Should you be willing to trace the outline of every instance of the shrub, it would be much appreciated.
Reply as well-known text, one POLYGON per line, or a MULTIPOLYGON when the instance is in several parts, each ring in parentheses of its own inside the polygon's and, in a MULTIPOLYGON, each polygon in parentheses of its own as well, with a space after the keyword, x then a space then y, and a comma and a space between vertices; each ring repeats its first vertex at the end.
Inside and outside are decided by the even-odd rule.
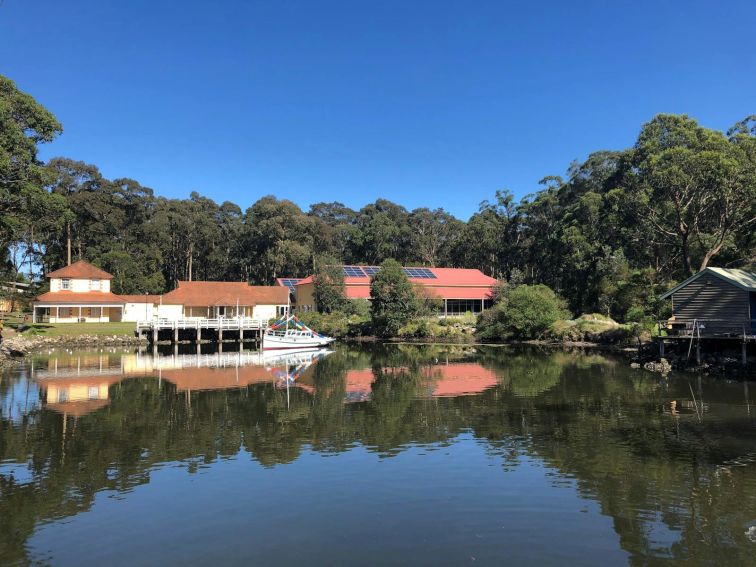
POLYGON ((396 336, 401 328, 420 312, 421 306, 413 286, 397 261, 390 259, 383 262, 380 269, 375 275, 371 283, 371 295, 373 299, 371 310, 373 328, 378 335, 384 337, 396 336))
POLYGON ((568 315, 564 307, 564 301, 545 285, 522 285, 507 291, 492 308, 479 315, 477 328, 479 337, 487 340, 506 339, 532 339, 542 337, 557 320, 568 315))

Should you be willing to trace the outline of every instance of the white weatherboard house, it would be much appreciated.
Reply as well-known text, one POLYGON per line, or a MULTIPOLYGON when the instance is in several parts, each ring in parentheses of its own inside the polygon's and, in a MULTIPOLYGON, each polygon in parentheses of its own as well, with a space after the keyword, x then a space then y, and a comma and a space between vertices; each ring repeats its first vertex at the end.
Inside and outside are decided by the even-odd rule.
POLYGON ((56 323, 93 322, 136 322, 158 318, 171 320, 228 317, 243 317, 264 320, 280 317, 288 312, 289 295, 288 288, 277 286, 252 286, 244 282, 180 282, 175 290, 163 295, 114 295, 110 290, 112 275, 86 262, 80 261, 48 274, 50 281, 50 291, 37 297, 34 306, 34 321, 56 323))
POLYGON ((50 281, 50 291, 37 297, 33 309, 33 322, 63 323, 86 322, 115 322, 123 320, 125 302, 122 298, 111 293, 110 286, 112 275, 84 261, 79 261, 46 275, 50 281))

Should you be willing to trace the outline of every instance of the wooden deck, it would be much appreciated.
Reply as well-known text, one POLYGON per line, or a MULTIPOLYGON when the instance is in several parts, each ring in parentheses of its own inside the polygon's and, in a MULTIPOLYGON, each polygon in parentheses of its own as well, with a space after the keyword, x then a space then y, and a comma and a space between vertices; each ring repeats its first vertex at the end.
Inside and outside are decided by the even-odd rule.
POLYGON ((155 319, 136 322, 136 333, 141 338, 145 333, 151 342, 158 342, 161 334, 168 334, 172 342, 179 342, 181 337, 193 341, 211 340, 223 341, 225 332, 227 337, 232 334, 240 341, 245 340, 245 336, 252 340, 259 339, 264 331, 268 326, 268 321, 264 320, 243 317, 213 318, 155 319))
POLYGON ((690 358, 694 345, 696 361, 700 366, 702 359, 702 342, 712 346, 737 343, 741 343, 741 361, 743 366, 747 366, 748 356, 748 345, 756 342, 756 321, 736 321, 724 319, 696 319, 688 320, 677 319, 658 322, 658 336, 653 339, 658 343, 660 357, 665 355, 665 343, 676 344, 687 343, 688 358, 690 358))
POLYGON ((756 331, 753 321, 735 321, 724 319, 700 319, 682 320, 678 319, 671 321, 658 321, 658 338, 665 340, 689 340, 693 339, 730 340, 746 342, 756 341, 756 331))

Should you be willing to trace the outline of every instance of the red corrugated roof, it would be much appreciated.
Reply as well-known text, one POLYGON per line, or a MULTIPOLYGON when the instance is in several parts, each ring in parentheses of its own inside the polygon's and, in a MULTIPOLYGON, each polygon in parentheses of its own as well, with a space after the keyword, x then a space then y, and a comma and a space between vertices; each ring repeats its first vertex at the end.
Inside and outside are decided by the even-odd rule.
MULTIPOLYGON (((497 280, 484 274, 479 269, 449 268, 427 268, 437 277, 432 279, 422 278, 409 278, 410 281, 421 284, 427 287, 460 286, 496 286, 497 280)), ((366 276, 364 277, 345 277, 345 284, 364 284, 369 283, 370 278, 366 276)), ((298 285, 306 284, 312 282, 312 275, 299 281, 298 285)))
POLYGON ((83 260, 80 260, 70 265, 46 274, 48 278, 95 279, 112 279, 112 275, 97 267, 83 260))
MULTIPOLYGON (((490 298, 493 288, 497 283, 496 279, 485 275, 480 270, 474 269, 448 268, 428 268, 437 277, 432 279, 422 278, 409 278, 411 282, 421 285, 431 294, 444 299, 465 299, 484 300, 490 298)), ((370 277, 345 277, 345 291, 348 299, 370 299, 370 277)), ((312 275, 300 281, 296 286, 312 283, 312 275)))
POLYGON ((48 292, 39 296, 34 300, 38 303, 61 304, 70 304, 74 305, 81 304, 124 304, 125 300, 120 297, 109 292, 99 292, 95 291, 85 292, 61 291, 57 292, 48 292))
POLYGON ((286 305, 290 296, 288 288, 280 286, 251 286, 244 282, 219 282, 197 281, 189 282, 181 281, 176 289, 162 296, 162 304, 182 305, 192 307, 215 306, 232 306, 237 304, 241 306, 252 306, 260 304, 269 305, 286 305))
POLYGON ((160 295, 151 295, 147 294, 137 295, 125 295, 121 294, 120 297, 125 301, 129 303, 149 303, 158 304, 160 301, 160 295))

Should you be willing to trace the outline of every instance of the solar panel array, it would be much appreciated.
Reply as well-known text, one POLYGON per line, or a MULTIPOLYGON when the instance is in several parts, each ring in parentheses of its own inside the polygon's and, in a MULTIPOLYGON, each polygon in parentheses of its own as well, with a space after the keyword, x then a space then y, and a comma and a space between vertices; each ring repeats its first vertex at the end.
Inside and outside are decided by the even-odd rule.
MULTIPOLYGON (((343 267, 344 276, 352 278, 362 278, 374 276, 380 269, 378 266, 351 266, 347 265, 343 267)), ((404 267, 403 270, 407 277, 418 279, 436 279, 436 275, 428 268, 412 268, 404 267)))
POLYGON ((344 277, 351 277, 362 278, 367 277, 360 266, 351 266, 345 265, 343 267, 344 277))
POLYGON ((406 275, 410 278, 425 279, 436 279, 436 277, 430 269, 426 268, 408 268, 406 267, 402 269, 406 275))
POLYGON ((301 282, 301 278, 284 278, 280 280, 283 285, 289 288, 291 292, 295 292, 295 286, 300 280, 301 282))

